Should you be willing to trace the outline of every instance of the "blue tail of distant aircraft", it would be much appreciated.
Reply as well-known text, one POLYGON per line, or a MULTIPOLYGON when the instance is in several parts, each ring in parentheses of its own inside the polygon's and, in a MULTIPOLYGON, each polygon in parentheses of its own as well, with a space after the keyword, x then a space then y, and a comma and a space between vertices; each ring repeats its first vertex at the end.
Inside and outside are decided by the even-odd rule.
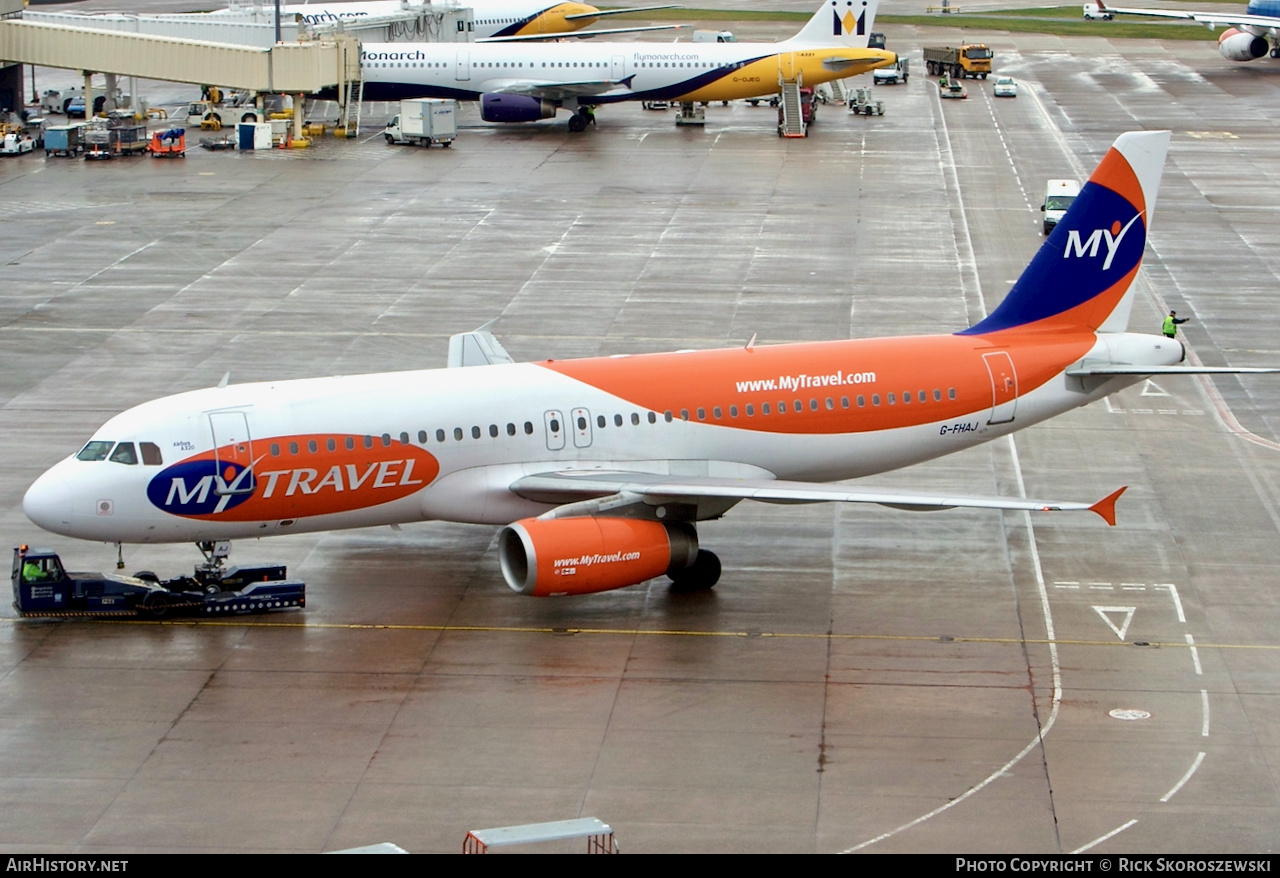
POLYGON ((987 318, 959 334, 982 335, 1010 330, 1089 331, 1117 332, 1126 330, 1132 299, 1132 285, 1141 263, 1170 137, 1168 131, 1123 133, 1115 142, 1056 227, 1001 304, 987 318))

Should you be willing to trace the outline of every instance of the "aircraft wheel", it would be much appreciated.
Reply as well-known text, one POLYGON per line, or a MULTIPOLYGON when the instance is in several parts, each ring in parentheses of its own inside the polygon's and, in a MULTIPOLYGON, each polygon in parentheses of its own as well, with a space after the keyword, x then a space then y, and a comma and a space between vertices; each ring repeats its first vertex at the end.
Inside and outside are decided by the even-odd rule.
POLYGON ((718 582, 722 569, 720 560, 714 553, 700 549, 692 565, 682 570, 674 571, 669 575, 672 580, 671 590, 676 593, 691 593, 709 590, 718 582))
POLYGON ((578 114, 575 114, 569 118, 568 128, 571 133, 579 133, 585 130, 586 126, 586 121, 584 117, 578 114))

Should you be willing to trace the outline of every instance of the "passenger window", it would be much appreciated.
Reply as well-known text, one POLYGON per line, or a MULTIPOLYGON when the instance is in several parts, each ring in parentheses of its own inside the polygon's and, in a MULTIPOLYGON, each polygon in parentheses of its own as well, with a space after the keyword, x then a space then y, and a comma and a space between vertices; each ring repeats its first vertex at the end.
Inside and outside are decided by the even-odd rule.
POLYGON ((291 455, 297 455, 299 452, 299 445, 295 442, 290 442, 289 446, 289 450, 291 455))
POLYGON ((139 446, 142 457, 143 464, 150 466, 158 466, 163 464, 162 454, 158 445, 148 442, 141 442, 139 446))
POLYGON ((699 421, 705 420, 706 413, 704 408, 697 408, 697 416, 699 421))
POLYGON ((956 392, 955 388, 950 388, 948 392, 949 399, 954 400, 956 399, 956 392))
POLYGON ((889 405, 895 405, 896 400, 895 398, 895 394, 891 392, 887 396, 887 401, 889 405))
POLYGON ((373 437, 370 435, 364 435, 364 445, 367 450, 373 447, 373 437))
POLYGON ((903 393, 903 404, 910 404, 912 400, 912 395, 910 391, 908 391, 903 393))
POLYGON ((270 448, 270 453, 272 457, 278 457, 280 452, 280 446, 276 443, 271 443, 270 448))
POLYGON ((664 411, 664 418, 667 423, 672 422, 673 418, 673 413, 669 410, 664 411))
POLYGON ((308 451, 313 454, 317 453, 318 449, 317 441, 313 440, 308 440, 308 451))
POLYGON ((656 424, 656 413, 652 411, 647 413, 647 419, 649 424, 656 424))
POLYGON ((680 416, 683 421, 689 421, 689 411, 686 409, 682 409, 680 415, 680 416))
POLYGON ((614 420, 615 426, 620 427, 624 424, 623 418, 621 414, 614 414, 614 420))
POLYGON ((345 440, 345 446, 347 450, 354 450, 355 446, 355 441, 353 437, 349 436, 345 440))
POLYGON ((552 418, 549 423, 549 428, 552 433, 559 433, 561 428, 558 419, 552 418))
POLYGON ((410 438, 408 432, 401 432, 399 437, 401 444, 407 446, 410 442, 410 438))
POLYGON ((779 401, 777 408, 778 414, 783 414, 787 412, 787 405, 785 401, 779 401))
POLYGON ((754 416, 754 408, 753 404, 747 404, 745 407, 745 411, 746 415, 750 417, 754 416))
POLYGON ((337 447, 336 442, 334 438, 329 438, 326 442, 326 447, 329 452, 335 452, 337 447))
POLYGON ((459 427, 455 427, 453 433, 455 441, 461 441, 464 435, 462 429, 459 427))
POLYGON ((101 461, 106 459, 114 443, 102 441, 90 441, 76 456, 78 460, 87 461, 101 461))
POLYGON ((771 411, 770 408, 770 404, 766 402, 761 405, 761 411, 763 415, 769 415, 771 411))
POLYGON ((832 398, 825 398, 825 408, 829 411, 834 409, 834 402, 832 398))
POLYGON ((446 439, 446 432, 442 429, 437 429, 435 434, 437 442, 444 442, 446 439))
POLYGON ((631 415, 631 422, 633 426, 639 425, 640 421, 640 418, 638 413, 633 412, 631 415))
POLYGON ((524 431, 526 435, 533 435, 533 427, 532 422, 525 421, 524 426, 524 431))
POLYGON ((606 418, 602 415, 597 415, 597 424, 598 428, 605 428, 607 424, 606 418))
POLYGON ((722 409, 718 406, 713 408, 713 414, 716 419, 723 419, 723 414, 722 409))
POLYGON ((390 447, 392 440, 390 434, 384 433, 381 437, 383 447, 390 447))
POLYGON ((738 417, 738 409, 736 405, 731 405, 729 409, 731 419, 738 417))
POLYGON ((420 430, 418 433, 418 444, 426 444, 429 438, 427 432, 424 430, 420 430))
POLYGON ((136 465, 138 462, 135 449, 134 444, 130 442, 123 442, 118 444, 110 457, 110 461, 130 465, 136 465))
POLYGON ((471 429, 471 434, 473 439, 479 439, 481 435, 481 429, 477 426, 473 425, 471 429))
POLYGON ((816 398, 811 398, 810 403, 810 410, 816 412, 818 409, 818 402, 816 398))
POLYGON ((508 423, 506 426, 506 431, 508 436, 515 436, 517 431, 514 423, 508 423))
POLYGON ((499 434, 499 428, 495 425, 490 425, 489 430, 489 434, 491 438, 497 438, 499 434))

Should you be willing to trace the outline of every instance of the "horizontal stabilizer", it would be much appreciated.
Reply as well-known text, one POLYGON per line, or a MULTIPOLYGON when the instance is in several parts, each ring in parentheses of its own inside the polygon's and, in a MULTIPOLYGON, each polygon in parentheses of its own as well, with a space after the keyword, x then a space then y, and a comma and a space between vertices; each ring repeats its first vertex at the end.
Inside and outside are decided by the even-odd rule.
POLYGON ((658 5, 635 7, 615 8, 606 10, 596 9, 589 13, 579 13, 564 15, 565 21, 571 21, 583 18, 589 18, 594 19, 609 16, 654 11, 666 9, 681 8, 680 6, 673 4, 658 5))

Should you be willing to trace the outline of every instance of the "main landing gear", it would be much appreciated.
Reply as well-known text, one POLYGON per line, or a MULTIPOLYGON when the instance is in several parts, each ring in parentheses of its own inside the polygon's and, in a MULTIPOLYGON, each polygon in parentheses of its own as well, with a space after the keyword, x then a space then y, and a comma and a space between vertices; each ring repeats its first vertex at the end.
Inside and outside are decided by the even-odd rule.
POLYGON ((693 563, 684 569, 673 571, 668 575, 672 582, 671 591, 680 594, 691 593, 709 590, 718 582, 721 574, 721 563, 718 557, 710 551, 699 549, 693 563))
POLYGON ((583 105, 578 107, 577 111, 570 117, 568 125, 570 133, 579 133, 586 130, 587 126, 595 124, 594 109, 591 105, 583 105))

